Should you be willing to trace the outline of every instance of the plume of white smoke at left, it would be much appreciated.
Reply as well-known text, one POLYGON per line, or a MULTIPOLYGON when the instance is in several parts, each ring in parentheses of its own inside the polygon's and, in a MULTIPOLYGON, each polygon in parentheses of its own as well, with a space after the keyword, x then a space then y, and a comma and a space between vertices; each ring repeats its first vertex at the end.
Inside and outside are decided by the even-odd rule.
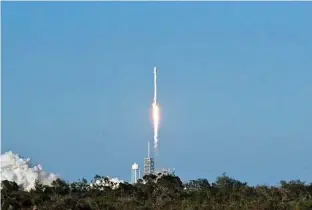
MULTIPOLYGON (((34 188, 36 180, 40 180, 44 185, 51 185, 52 182, 58 178, 60 178, 56 174, 50 173, 44 171, 42 166, 38 165, 32 166, 29 158, 25 159, 21 158, 18 154, 15 154, 11 151, 3 153, 0 158, 1 162, 1 181, 4 180, 13 181, 17 183, 21 188, 28 191, 34 188)), ((91 184, 90 187, 97 185, 97 186, 101 185, 108 186, 114 188, 118 187, 119 183, 123 183, 123 181, 116 178, 108 178, 109 180, 103 181, 99 180, 95 183, 91 184), (109 181, 109 185, 108 182, 109 181)))
POLYGON ((1 181, 4 180, 12 181, 16 182, 19 186, 25 190, 29 191, 31 189, 35 186, 35 182, 38 178, 44 185, 49 185, 59 177, 52 173, 48 173, 44 171, 42 166, 38 165, 32 166, 29 158, 25 159, 21 158, 18 154, 15 154, 11 151, 1 154, 1 181))

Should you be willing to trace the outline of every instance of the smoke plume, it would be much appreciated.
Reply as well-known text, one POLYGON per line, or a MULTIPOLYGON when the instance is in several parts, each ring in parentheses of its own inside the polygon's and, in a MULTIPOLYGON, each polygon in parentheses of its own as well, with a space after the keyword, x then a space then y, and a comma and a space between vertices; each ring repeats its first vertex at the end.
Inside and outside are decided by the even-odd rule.
POLYGON ((40 180, 44 185, 50 185, 53 181, 57 179, 56 175, 52 173, 48 173, 44 171, 41 165, 32 166, 29 158, 25 159, 21 158, 19 155, 15 154, 11 151, 1 154, 1 181, 4 180, 13 181, 17 183, 21 188, 28 191, 33 188, 34 188, 36 179, 40 180))

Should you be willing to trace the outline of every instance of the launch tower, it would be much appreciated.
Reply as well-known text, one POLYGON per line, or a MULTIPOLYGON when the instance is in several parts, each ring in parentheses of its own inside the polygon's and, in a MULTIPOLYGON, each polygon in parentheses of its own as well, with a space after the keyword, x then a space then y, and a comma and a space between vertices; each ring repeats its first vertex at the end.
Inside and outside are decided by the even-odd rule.
POLYGON ((154 174, 154 158, 150 156, 150 144, 148 140, 148 157, 146 158, 144 158, 144 175, 154 174))

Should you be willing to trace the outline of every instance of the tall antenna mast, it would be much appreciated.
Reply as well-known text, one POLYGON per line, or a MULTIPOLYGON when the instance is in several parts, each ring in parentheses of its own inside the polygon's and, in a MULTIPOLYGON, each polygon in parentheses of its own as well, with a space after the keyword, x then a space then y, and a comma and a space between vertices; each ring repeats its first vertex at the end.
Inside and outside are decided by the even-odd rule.
POLYGON ((150 158, 150 142, 148 140, 148 158, 150 158))

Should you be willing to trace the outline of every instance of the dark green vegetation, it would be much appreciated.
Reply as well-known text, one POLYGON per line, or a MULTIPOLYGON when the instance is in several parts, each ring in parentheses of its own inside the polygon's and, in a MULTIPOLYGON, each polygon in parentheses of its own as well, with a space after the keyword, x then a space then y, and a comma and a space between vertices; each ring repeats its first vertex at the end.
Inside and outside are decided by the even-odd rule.
MULTIPOLYGON (((218 177, 215 183, 210 183, 205 179, 192 180, 184 185, 177 176, 163 176, 156 181, 156 176, 152 175, 143 177, 145 185, 141 179, 136 185, 124 183, 114 190, 109 187, 102 188, 98 187, 91 188, 86 180, 72 183, 67 183, 61 180, 54 181, 51 186, 44 186, 39 182, 36 183, 36 188, 28 192, 22 191, 16 183, 7 181, 2 181, 1 200, 2 209, 32 209, 34 205, 40 210, 47 209, 51 210, 82 209, 107 209, 111 210, 156 209, 180 210, 213 209, 217 209, 224 210, 229 209, 242 210, 246 209, 257 210, 272 210, 276 209, 281 210, 296 209, 305 210, 312 209, 312 184, 307 185, 300 181, 292 181, 288 182, 282 181, 280 187, 258 186, 249 186, 245 183, 231 178, 225 175, 218 177)), ((95 179, 102 178, 96 175, 95 179)))

